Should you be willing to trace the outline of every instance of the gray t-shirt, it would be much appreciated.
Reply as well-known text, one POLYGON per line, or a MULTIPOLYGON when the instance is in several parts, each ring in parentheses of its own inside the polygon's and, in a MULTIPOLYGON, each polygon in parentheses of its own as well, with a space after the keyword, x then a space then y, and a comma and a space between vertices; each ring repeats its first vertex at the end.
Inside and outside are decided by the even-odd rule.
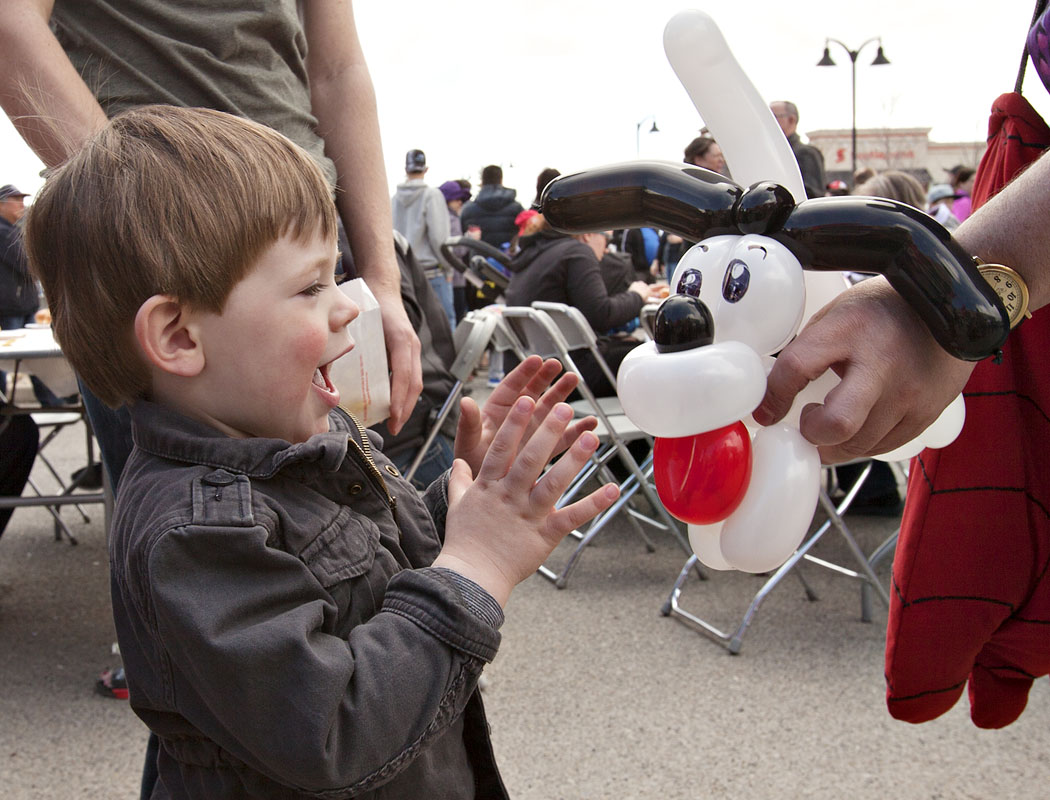
POLYGON ((156 103, 217 109, 260 122, 286 135, 317 159, 333 187, 337 179, 334 164, 324 154, 324 147, 311 106, 305 61, 307 45, 295 0, 56 0, 50 22, 61 44, 108 116, 142 105, 156 103))

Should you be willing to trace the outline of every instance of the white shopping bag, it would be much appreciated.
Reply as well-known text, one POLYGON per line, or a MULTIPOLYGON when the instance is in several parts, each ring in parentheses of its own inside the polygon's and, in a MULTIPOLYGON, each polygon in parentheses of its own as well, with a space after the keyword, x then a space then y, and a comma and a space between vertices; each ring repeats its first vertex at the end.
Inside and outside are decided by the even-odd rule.
POLYGON ((348 330, 355 344, 354 350, 331 364, 329 375, 333 384, 340 392, 342 407, 351 413, 366 427, 387 419, 390 413, 390 387, 385 344, 380 308, 377 300, 361 277, 341 284, 339 288, 358 305, 361 314, 348 325, 348 330))

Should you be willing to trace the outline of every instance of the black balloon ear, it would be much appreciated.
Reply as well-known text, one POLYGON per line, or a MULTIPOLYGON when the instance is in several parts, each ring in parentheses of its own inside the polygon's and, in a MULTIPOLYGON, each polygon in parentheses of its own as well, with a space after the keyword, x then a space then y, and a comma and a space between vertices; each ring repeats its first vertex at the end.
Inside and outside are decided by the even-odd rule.
POLYGON ((740 232, 746 234, 767 234, 780 228, 795 208, 793 196, 787 188, 773 182, 760 182, 754 184, 747 189, 738 201, 734 216, 740 232))
POLYGON ((738 185, 716 173, 692 165, 650 161, 613 165, 557 178, 546 187, 541 198, 541 214, 554 229, 569 233, 579 233, 608 229, 656 227, 695 242, 710 236, 739 233, 735 223, 733 210, 743 191, 738 185))
POLYGON ((996 294, 980 275, 972 259, 939 223, 923 212, 906 204, 882 198, 848 196, 811 199, 800 202, 778 230, 768 234, 789 248, 805 269, 823 271, 847 270, 883 274, 899 294, 913 307, 938 342, 952 356, 973 362, 998 353, 1009 332, 1008 314, 996 294))

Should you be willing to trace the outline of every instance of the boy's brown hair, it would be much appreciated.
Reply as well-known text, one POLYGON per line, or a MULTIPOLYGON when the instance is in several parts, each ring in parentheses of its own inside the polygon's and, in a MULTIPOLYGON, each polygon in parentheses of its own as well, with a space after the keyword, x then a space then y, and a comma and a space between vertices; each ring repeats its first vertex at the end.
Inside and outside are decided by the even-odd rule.
POLYGON ((220 313, 232 289, 270 245, 286 234, 298 238, 315 234, 335 238, 337 222, 331 189, 313 158, 282 135, 262 125, 221 112, 165 106, 146 106, 115 116, 84 148, 50 175, 27 215, 25 245, 31 269, 41 280, 52 314, 54 333, 71 365, 100 400, 113 407, 149 395, 150 375, 134 337, 134 319, 141 304, 155 294, 171 295, 192 309, 220 313))

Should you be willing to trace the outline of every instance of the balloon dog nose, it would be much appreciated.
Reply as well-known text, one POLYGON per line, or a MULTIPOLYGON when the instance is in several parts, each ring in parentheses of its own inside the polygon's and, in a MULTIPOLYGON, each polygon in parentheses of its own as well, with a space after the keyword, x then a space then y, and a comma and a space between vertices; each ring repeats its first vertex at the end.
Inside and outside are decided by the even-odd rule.
POLYGON ((684 351, 711 344, 714 340, 714 319, 709 309, 699 298, 689 294, 678 294, 670 296, 661 303, 654 320, 653 335, 657 351, 661 353, 670 353, 684 351))

